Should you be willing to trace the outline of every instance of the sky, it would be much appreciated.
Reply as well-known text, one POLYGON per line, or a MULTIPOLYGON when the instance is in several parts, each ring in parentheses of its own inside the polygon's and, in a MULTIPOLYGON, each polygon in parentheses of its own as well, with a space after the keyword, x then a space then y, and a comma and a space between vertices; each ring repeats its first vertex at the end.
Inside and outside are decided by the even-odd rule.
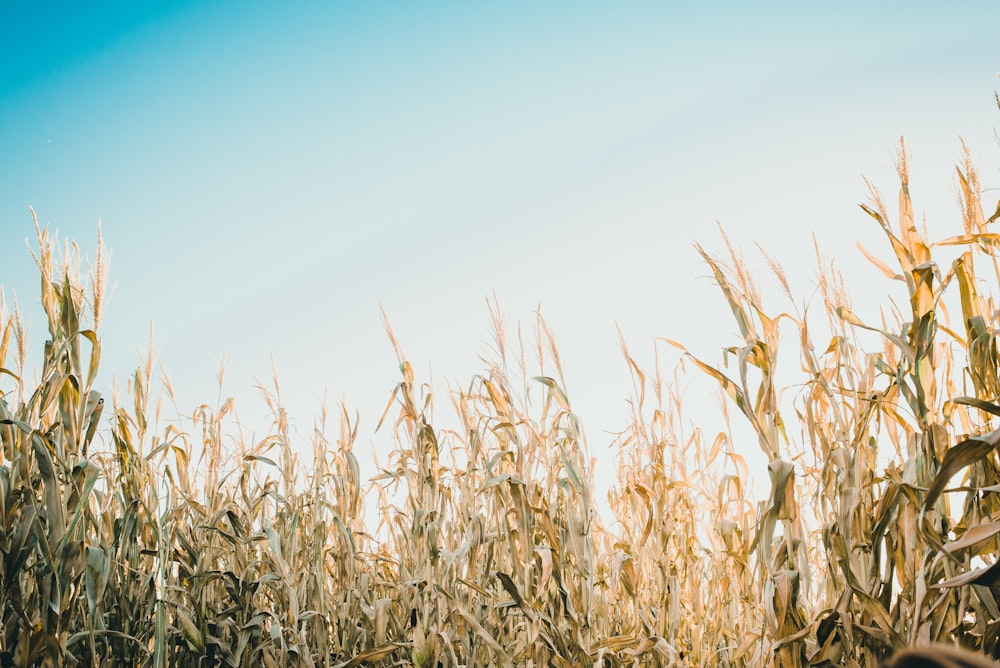
MULTIPOLYGON (((722 363, 721 349, 739 341, 734 321, 693 244, 721 252, 720 224, 768 279, 754 242, 782 262, 803 303, 816 291, 813 240, 845 270, 860 311, 874 315, 886 284, 855 247, 855 240, 889 258, 885 239, 857 205, 867 199, 865 176, 895 201, 894 151, 902 135, 911 149, 915 208, 942 237, 961 229, 954 174, 964 137, 982 170, 987 200, 998 195, 997 107, 1000 6, 997 2, 688 3, 122 2, 75 3, 10 0, 0 7, 0 282, 26 313, 37 360, 46 334, 28 242, 35 243, 31 215, 93 258, 99 223, 111 256, 112 292, 102 330, 102 383, 121 382, 143 360, 151 327, 159 361, 169 373, 181 413, 217 400, 216 369, 225 354, 227 373, 222 395, 236 397, 245 423, 264 419, 255 384, 270 378, 272 355, 294 426, 305 441, 325 396, 360 413, 358 452, 365 471, 372 472, 370 454, 388 442, 374 427, 400 375, 379 309, 386 313, 420 381, 433 382, 442 414, 447 383, 465 387, 492 347, 487 300, 495 296, 509 325, 530 328, 539 308, 558 341, 569 395, 596 460, 598 488, 613 484, 610 443, 628 423, 631 382, 619 348, 619 330, 641 365, 653 364, 655 337, 674 338, 711 363, 722 363)), ((711 434, 723 428, 710 384, 690 379, 691 418, 711 434)), ((737 449, 753 455, 757 444, 740 441, 737 449)))

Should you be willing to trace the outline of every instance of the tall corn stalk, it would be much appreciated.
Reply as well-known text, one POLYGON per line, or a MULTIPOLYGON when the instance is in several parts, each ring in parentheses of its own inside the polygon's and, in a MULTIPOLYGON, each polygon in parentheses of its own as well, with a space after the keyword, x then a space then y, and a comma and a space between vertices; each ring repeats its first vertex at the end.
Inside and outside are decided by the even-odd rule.
POLYGON ((895 648, 934 641, 956 642, 993 653, 997 646, 996 603, 991 588, 993 567, 970 571, 972 559, 996 561, 996 534, 1000 532, 992 491, 998 472, 994 451, 1000 432, 991 432, 983 414, 1000 414, 997 404, 996 311, 978 292, 981 282, 972 271, 975 255, 985 255, 996 273, 996 235, 987 231, 978 180, 969 158, 959 170, 965 231, 934 244, 915 226, 905 148, 901 145, 897 166, 901 184, 896 229, 878 193, 872 188, 872 205, 861 206, 884 230, 899 269, 895 270, 865 251, 868 257, 887 277, 904 285, 907 309, 879 326, 868 325, 852 312, 838 276, 831 272, 820 277, 820 289, 831 337, 822 354, 814 343, 812 320, 807 316, 767 316, 743 262, 731 249, 728 267, 701 250, 729 304, 743 336, 743 345, 727 350, 736 356, 736 378, 695 358, 695 363, 715 379, 749 422, 770 462, 771 494, 759 518, 755 537, 758 590, 766 611, 761 636, 775 665, 799 666, 806 662, 871 666, 895 648), (805 383, 794 404, 811 455, 796 467, 781 455, 781 447, 795 447, 785 436, 781 408, 773 384, 778 348, 777 324, 783 320, 796 328, 805 383), (963 326, 958 332, 948 324, 947 291, 957 281, 963 326), (955 246, 967 248, 943 274, 934 260, 934 248, 955 246), (882 350, 866 351, 859 342, 858 331, 875 331, 883 340, 882 350), (808 533, 801 521, 803 503, 821 523, 808 533), (804 585, 808 571, 822 570, 814 595, 804 585), (967 468, 966 483, 949 493, 949 481, 967 468), (952 511, 951 496, 961 499, 961 512, 952 511), (974 396, 963 396, 962 386, 970 385, 974 396))

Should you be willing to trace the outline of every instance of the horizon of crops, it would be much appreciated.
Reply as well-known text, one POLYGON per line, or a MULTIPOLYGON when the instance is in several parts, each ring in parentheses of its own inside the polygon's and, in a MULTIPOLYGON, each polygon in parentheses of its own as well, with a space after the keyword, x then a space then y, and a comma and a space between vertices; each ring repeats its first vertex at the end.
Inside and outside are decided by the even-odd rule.
POLYGON ((931 242, 916 225, 909 192, 907 155, 900 145, 898 211, 892 216, 874 187, 863 209, 885 233, 891 263, 866 253, 906 301, 886 302, 881 322, 864 322, 853 312, 840 275, 822 264, 818 306, 797 308, 795 291, 775 260, 764 259, 788 300, 788 311, 765 311, 747 263, 727 239, 724 258, 699 248, 741 333, 717 360, 686 358, 721 386, 735 419, 746 420, 768 462, 769 495, 758 505, 746 494, 751 473, 728 432, 695 431, 679 440, 683 402, 657 369, 644 369, 623 349, 635 386, 632 418, 616 441, 618 483, 608 500, 615 523, 604 526, 594 504, 590 455, 563 387, 561 362, 551 333, 540 319, 532 340, 509 336, 497 309, 491 310, 497 355, 449 398, 460 428, 436 429, 428 409, 432 399, 394 340, 402 374, 381 424, 393 434, 394 446, 373 480, 362 480, 354 450, 358 427, 345 409, 335 422, 324 415, 306 444, 293 441, 277 387, 265 394, 274 420, 267 435, 251 438, 240 429, 231 400, 199 406, 178 420, 163 419, 151 388, 152 359, 130 377, 122 396, 102 397, 94 388, 102 357, 99 332, 108 262, 99 238, 95 265, 83 268, 75 245, 60 249, 47 230, 38 229, 37 259, 48 330, 37 383, 27 384, 26 332, 16 308, 0 307, 0 666, 358 666, 874 666, 896 648, 939 640, 1000 656, 1000 459, 991 416, 1000 415, 997 335, 1000 238, 982 209, 982 188, 969 156, 958 168, 962 225, 953 237, 931 242), (381 520, 372 526, 364 509, 373 504, 381 520), (777 386, 778 368, 795 382, 777 386))

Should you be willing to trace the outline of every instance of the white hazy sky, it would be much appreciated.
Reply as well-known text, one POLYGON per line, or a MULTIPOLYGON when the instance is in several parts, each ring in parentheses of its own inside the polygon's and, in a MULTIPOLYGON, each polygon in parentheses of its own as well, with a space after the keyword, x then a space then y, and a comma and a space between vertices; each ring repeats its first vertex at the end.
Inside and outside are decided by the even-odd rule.
MULTIPOLYGON (((324 394, 361 412, 360 450, 385 441, 373 428, 400 374, 378 312, 382 303, 420 379, 468 384, 490 342, 486 297, 495 293, 509 322, 529 325, 538 304, 560 343, 569 393, 598 461, 608 462, 609 433, 627 425, 629 379, 617 345, 617 325, 641 362, 651 364, 654 336, 676 338, 710 362, 721 362, 720 349, 738 340, 726 306, 693 249, 694 241, 719 251, 718 220, 747 251, 755 240, 783 263, 802 301, 815 286, 811 236, 846 270, 862 311, 889 288, 854 247, 855 239, 886 256, 876 227, 856 206, 867 198, 862 173, 895 198, 893 150, 901 134, 912 148, 914 205, 942 235, 960 229, 954 174, 962 135, 982 162, 984 186, 997 186, 996 73, 1000 66, 1000 2, 685 3, 361 3, 311 2, 37 3, 15 0, 0 8, 0 280, 29 316, 36 360, 45 336, 34 267, 24 240, 34 237, 29 204, 42 222, 92 255, 99 220, 111 251, 113 292, 103 331, 105 383, 124 378, 140 361, 152 321, 160 360, 170 373, 182 411, 216 400, 215 368, 224 353, 230 362, 224 394, 238 397, 245 422, 257 424, 263 409, 253 391, 254 378, 268 379, 273 352, 294 423, 305 440, 324 394)), ((695 419, 712 433, 723 427, 712 403, 694 397, 695 419)), ((601 466, 597 482, 608 485, 611 466, 601 466)))

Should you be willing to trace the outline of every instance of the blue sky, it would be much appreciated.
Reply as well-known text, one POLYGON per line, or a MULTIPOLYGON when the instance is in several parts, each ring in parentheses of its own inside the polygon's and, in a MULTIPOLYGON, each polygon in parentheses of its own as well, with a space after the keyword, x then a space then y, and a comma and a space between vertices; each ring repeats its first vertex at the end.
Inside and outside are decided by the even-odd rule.
MULTIPOLYGON (((617 325, 641 362, 651 363, 654 336, 678 339, 712 362, 735 340, 726 307, 691 244, 721 249, 716 221, 750 251, 755 240, 784 263, 803 301, 814 286, 811 235, 847 270, 864 308, 866 282, 881 280, 854 248, 854 240, 885 252, 877 231, 856 205, 866 199, 862 173, 894 199, 893 149, 904 134, 913 153, 915 205, 943 235, 959 229, 953 174, 961 134, 982 161, 984 186, 997 186, 996 108, 998 3, 697 3, 351 3, 317 2, 31 3, 18 0, 0 6, 0 279, 29 315, 36 355, 44 337, 32 260, 22 241, 33 236, 29 204, 42 222, 92 253, 98 220, 112 254, 112 293, 103 334, 105 379, 127 376, 145 349, 150 324, 183 411, 215 399, 215 367, 224 352, 230 362, 225 394, 237 397, 250 424, 262 409, 254 397, 254 378, 268 379, 273 352, 291 413, 305 438, 324 393, 362 412, 361 449, 384 439, 371 433, 399 373, 378 312, 383 305, 420 377, 467 384, 490 341, 486 298, 495 293, 510 322, 529 324, 539 304, 561 346, 569 393, 596 456, 605 458, 611 432, 627 424, 628 375, 617 346, 617 325)), ((705 389, 691 389, 707 430, 721 429, 705 389)))

